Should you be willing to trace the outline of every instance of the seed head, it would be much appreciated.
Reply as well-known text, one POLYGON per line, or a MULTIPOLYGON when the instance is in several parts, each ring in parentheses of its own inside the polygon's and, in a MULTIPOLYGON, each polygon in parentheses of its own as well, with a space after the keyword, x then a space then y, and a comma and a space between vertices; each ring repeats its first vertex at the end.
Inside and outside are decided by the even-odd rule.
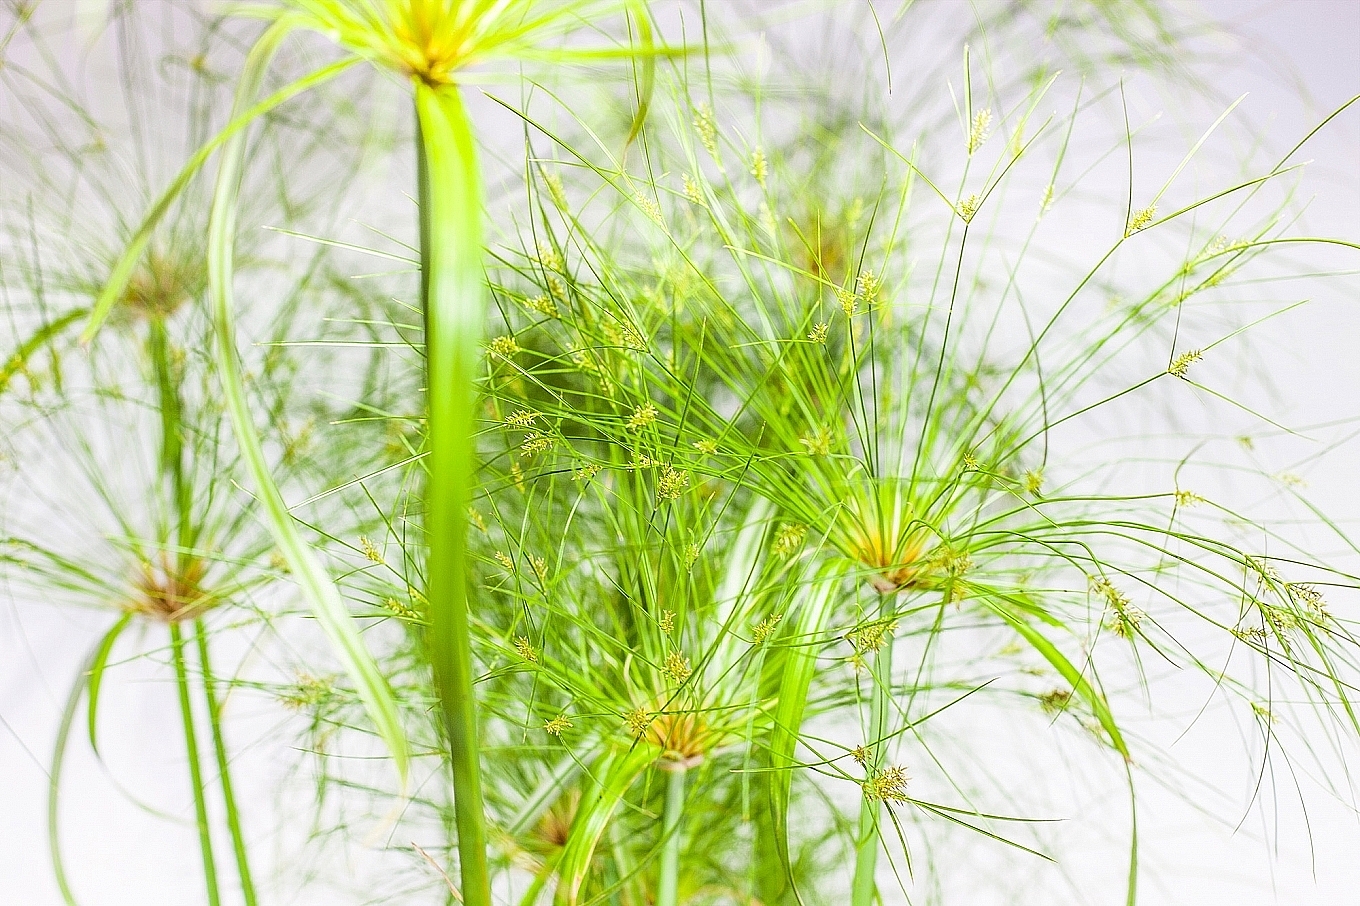
POLYGON ((866 801, 891 801, 900 803, 907 801, 906 789, 910 778, 903 767, 893 766, 880 770, 863 782, 862 786, 866 801))
POLYGON ((1204 502, 1204 498, 1196 493, 1187 490, 1177 489, 1175 492, 1175 501, 1178 507, 1190 507, 1204 502))
POLYGON ((381 552, 367 536, 361 536, 359 540, 361 547, 366 558, 373 563, 381 564, 385 562, 381 552))
POLYGON ((668 610, 664 610, 661 615, 658 621, 659 627, 663 633, 668 634, 673 631, 675 622, 675 615, 674 611, 668 610))
POLYGON ((572 472, 572 479, 575 481, 589 481, 601 470, 600 466, 593 463, 586 463, 572 472))
POLYGON ((664 221, 661 209, 656 200, 645 195, 639 192, 634 195, 634 201, 643 212, 647 216, 657 224, 664 225, 664 221))
POLYGON ((856 286, 857 294, 861 296, 867 305, 871 306, 876 303, 881 285, 881 281, 877 274, 870 271, 863 271, 857 277, 856 286))
POLYGON ((685 173, 683 178, 685 198, 692 204, 700 206, 704 205, 704 197, 701 185, 691 174, 685 173))
POLYGON ((754 644, 758 645, 762 644, 771 637, 782 619, 783 613, 776 613, 768 616, 755 624, 752 629, 753 640, 754 644))
POLYGON ((553 445, 553 438, 536 431, 526 435, 520 447, 520 456, 525 457, 530 457, 547 450, 553 445))
POLYGON ((572 722, 563 714, 545 722, 543 729, 548 735, 560 738, 563 731, 569 729, 573 726, 572 722))
POLYGON ((872 754, 866 745, 858 745, 850 753, 852 758, 861 766, 865 766, 872 754))
POLYGON ((1054 187, 1052 183, 1046 186, 1041 198, 1040 211, 1041 215, 1047 212, 1052 206, 1054 198, 1054 187))
POLYGON ((718 155, 717 138, 718 133, 713 110, 707 103, 701 103, 696 106, 693 123, 701 142, 710 155, 716 159, 718 155))
POLYGON ((531 663, 537 663, 538 659, 538 654, 536 650, 532 645, 527 637, 520 636, 515 639, 514 646, 516 651, 522 660, 531 663))
POLYGON ((515 572, 515 565, 513 560, 509 555, 502 551, 496 551, 493 555, 494 559, 508 572, 515 572))
POLYGON ((1042 468, 1028 470, 1024 476, 1024 486, 1026 491, 1033 496, 1039 496, 1042 489, 1044 476, 1042 468))
POLYGON ((1126 238, 1131 236, 1141 231, 1150 225, 1156 216, 1157 208, 1154 204, 1135 212, 1130 222, 1126 231, 1126 238))
POLYGON ((1047 713, 1056 715, 1066 710, 1071 700, 1071 692, 1064 689, 1054 689, 1039 696, 1039 702, 1043 710, 1047 713))
POLYGON ((679 684, 683 683, 691 676, 693 672, 688 659, 684 657, 678 652, 673 651, 666 658, 663 667, 664 672, 674 683, 679 684))
POLYGON ((971 194, 968 198, 961 202, 958 207, 957 212, 960 218, 966 223, 970 223, 976 214, 981 204, 981 198, 976 194, 971 194))
POLYGON ((629 430, 639 430, 655 422, 657 415, 657 410, 655 406, 649 403, 644 405, 636 407, 633 412, 628 421, 627 426, 629 430))
POLYGON ((640 738, 647 733, 653 722, 653 718, 645 707, 639 706, 624 714, 625 724, 633 738, 640 738))
POLYGON ((563 258, 556 248, 545 242, 538 242, 536 248, 538 261, 545 270, 557 272, 562 272, 564 265, 563 258))
POLYGON ((505 417, 504 423, 512 427, 524 429, 532 426, 538 416, 536 413, 526 409, 521 409, 505 417))
POLYGON ((1191 350, 1177 357, 1167 369, 1167 373, 1173 376, 1180 378, 1185 379, 1190 365, 1202 359, 1202 352, 1199 350, 1191 350))
POLYGON ((856 293, 849 289, 842 288, 836 290, 837 301, 847 317, 852 317, 856 314, 858 306, 858 297, 856 293))
POLYGON ((818 322, 808 334, 807 339, 814 343, 823 344, 826 342, 828 331, 828 324, 825 322, 818 322))
POLYGON ((777 556, 787 556, 792 554, 802 547, 807 531, 807 526, 796 523, 785 523, 780 526, 774 541, 774 551, 777 556))
POLYGON ((986 140, 993 117, 991 109, 984 109, 974 115, 967 141, 967 152, 969 156, 975 153, 986 140))
POLYGON ((716 442, 710 439, 702 439, 694 442, 692 445, 695 450, 706 455, 715 455, 718 451, 718 447, 716 442))
POLYGON ((809 432, 800 437, 800 442, 810 454, 820 456, 829 455, 831 446, 831 433, 825 428, 820 428, 815 431, 809 432))
POLYGON ((420 614, 414 609, 402 603, 393 597, 388 597, 381 603, 384 608, 398 617, 403 619, 410 620, 419 619, 420 614))
POLYGON ((548 190, 549 195, 554 204, 560 209, 566 210, 567 206, 567 200, 562 180, 558 174, 550 172, 543 175, 543 181, 548 190))
POLYGON ((513 336, 503 335, 495 338, 491 340, 487 347, 489 352, 503 358, 507 358, 519 352, 520 348, 513 336))
POLYGON ((879 650, 886 642, 890 641, 899 623, 894 619, 876 621, 860 627, 850 632, 847 637, 858 655, 879 650))
POLYGON ((657 496, 659 500, 673 500, 679 498, 690 484, 690 475, 687 471, 678 470, 670 466, 665 466, 657 484, 657 496))
MULTIPOLYGON (((547 295, 541 295, 525 299, 523 304, 531 310, 550 318, 556 319, 560 318, 560 313, 555 302, 547 295)), ((565 297, 565 285, 563 291, 560 295, 565 297)))
POLYGON ((750 171, 752 175, 761 187, 765 188, 768 171, 768 167, 765 154, 762 149, 758 148, 753 151, 751 156, 750 171))

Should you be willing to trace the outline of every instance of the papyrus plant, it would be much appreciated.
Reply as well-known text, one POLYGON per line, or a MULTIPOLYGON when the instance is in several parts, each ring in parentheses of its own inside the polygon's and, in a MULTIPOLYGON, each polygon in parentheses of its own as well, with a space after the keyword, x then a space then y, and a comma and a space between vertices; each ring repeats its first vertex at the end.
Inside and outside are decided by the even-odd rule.
MULTIPOLYGON (((206 896, 215 905, 231 887, 219 836, 229 837, 236 884, 247 905, 258 902, 250 850, 236 795, 222 705, 235 687, 235 664, 222 671, 220 635, 258 626, 262 605, 282 584, 273 542, 235 482, 243 479, 208 355, 206 230, 209 199, 192 191, 167 203, 120 287, 103 343, 82 353, 73 336, 148 204, 211 132, 223 100, 214 69, 240 64, 241 53, 223 41, 216 21, 188 9, 113 9, 81 61, 65 57, 58 9, 34 6, 6 25, 2 99, 5 112, 0 283, 7 321, 17 339, 0 371, 0 431, 17 465, 0 521, 0 567, 20 606, 65 605, 101 628, 69 687, 49 768, 47 836, 59 891, 67 903, 78 902, 82 885, 63 856, 62 818, 73 811, 62 771, 80 729, 99 758, 98 728, 111 726, 106 704, 136 688, 127 676, 164 657, 173 673, 206 896), (79 62, 112 74, 92 100, 64 69, 79 62), (141 43, 158 26, 177 39, 153 51, 141 43), (112 66, 104 54, 116 38, 123 51, 112 66)), ((283 480, 333 480, 326 465, 307 454, 306 398, 294 360, 277 345, 256 367, 248 393, 284 443, 272 464, 283 480)), ((243 207, 245 218, 284 227, 336 200, 310 178, 284 186, 256 167, 262 190, 243 207)), ((261 144, 261 150, 315 166, 328 140, 365 141, 342 117, 328 115, 322 125, 299 115, 261 144)), ((324 262, 294 273, 264 318, 273 340, 287 336, 299 311, 314 309, 324 262)), ((250 280, 281 268, 257 233, 240 250, 250 280)), ((159 740, 142 753, 150 764, 176 747, 159 740)), ((315 375, 327 370, 314 356, 315 375)))

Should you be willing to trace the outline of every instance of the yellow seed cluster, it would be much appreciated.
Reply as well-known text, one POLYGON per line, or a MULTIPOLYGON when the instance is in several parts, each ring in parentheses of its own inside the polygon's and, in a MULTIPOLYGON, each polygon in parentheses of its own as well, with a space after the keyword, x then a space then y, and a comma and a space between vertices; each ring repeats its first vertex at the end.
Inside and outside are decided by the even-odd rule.
POLYGON ((693 672, 688 659, 684 657, 678 652, 673 651, 666 658, 663 667, 665 673, 672 681, 678 684, 687 680, 693 672))
POLYGON ((761 187, 765 187, 768 173, 768 165, 764 150, 757 148, 752 152, 750 166, 750 171, 753 176, 761 187))
POLYGON ((865 798, 870 801, 882 801, 905 802, 908 798, 906 792, 907 786, 910 779, 904 768, 897 766, 890 766, 879 771, 862 783, 865 798))
POLYGON ((393 597, 388 597, 383 602, 383 608, 401 618, 410 620, 419 618, 418 612, 412 608, 402 603, 393 597))
POLYGON ((1175 500, 1177 505, 1181 507, 1189 507, 1205 502, 1203 497, 1191 491, 1179 489, 1175 491, 1175 500))
POLYGON ((702 206, 704 203, 704 195, 700 183, 690 173, 685 173, 683 177, 684 191, 686 199, 692 204, 702 206))
POLYGON ((898 623, 896 619, 882 620, 867 624, 850 632, 847 637, 858 655, 878 650, 891 639, 897 627, 898 623))
MULTIPOLYGON (((548 317, 556 319, 560 318, 560 312, 554 300, 547 295, 541 294, 524 300, 524 305, 531 310, 548 317)), ((566 295, 564 283, 560 293, 554 292, 557 296, 562 297, 566 295)))
POLYGON ((601 470, 600 466, 593 463, 586 463, 572 472, 572 479, 575 481, 589 481, 601 470))
POLYGON ((856 314, 858 307, 858 296, 853 290, 841 288, 836 291, 837 301, 843 311, 848 318, 852 317, 856 314))
POLYGON ((881 281, 878 275, 870 271, 863 271, 857 277, 856 286, 857 294, 862 297, 867 305, 872 306, 877 302, 881 285, 881 281))
POLYGON ((658 411, 654 405, 649 403, 635 408, 628 421, 627 426, 629 430, 639 430, 654 423, 657 417, 658 411))
POLYGON ((1141 610, 1133 606, 1127 596, 1107 579, 1099 578, 1092 581, 1092 590, 1106 600, 1108 615, 1105 625, 1117 635, 1123 638, 1132 638, 1136 633, 1145 615, 1141 610))
POLYGON ((670 610, 664 610, 661 615, 658 621, 659 627, 663 633, 668 634, 673 631, 675 622, 675 612, 670 610))
POLYGON ((536 650, 532 645, 527 637, 520 636, 515 639, 514 646, 516 651, 522 660, 531 663, 537 663, 538 659, 538 654, 536 650))
POLYGON ((1038 496, 1041 492, 1043 485, 1044 476, 1043 469, 1029 469, 1024 476, 1024 486, 1026 491, 1033 496, 1038 496))
POLYGON ((813 343, 824 344, 827 338, 829 328, 827 322, 818 322, 807 335, 807 339, 813 343))
POLYGON ((971 194, 968 198, 961 202, 958 207, 958 216, 966 223, 970 223, 976 214, 981 204, 981 198, 976 194, 971 194))
POLYGON ((697 560, 701 552, 700 544, 694 543, 690 543, 686 549, 686 567, 691 568, 697 560))
POLYGON ((701 103, 696 106, 693 123, 701 142, 710 155, 716 158, 718 154, 717 141, 718 132, 713 110, 707 103, 701 103))
POLYGON ((1131 236, 1141 231, 1149 226, 1156 216, 1157 208, 1155 204, 1139 210, 1134 213, 1128 227, 1126 233, 1126 237, 1131 236))
POLYGON ((706 455, 715 455, 718 451, 718 447, 716 442, 710 439, 702 439, 694 442, 692 445, 695 450, 706 455))
POLYGON ((384 559, 382 554, 370 539, 365 536, 361 536, 359 540, 363 553, 368 560, 375 563, 382 564, 384 559))
POLYGON ((561 272, 564 267, 563 258, 556 248, 545 242, 538 242, 536 248, 538 261, 543 268, 549 271, 561 272))
POLYGON ((647 733, 652 724, 653 720, 646 708, 639 706, 624 715, 625 724, 633 738, 640 738, 647 733))
POLYGON ((494 559, 507 571, 512 572, 515 570, 515 565, 513 560, 509 555, 502 551, 496 551, 493 555, 494 559))
POLYGON ((520 348, 514 337, 504 335, 493 338, 490 342, 487 347, 490 352, 503 358, 507 358, 519 352, 520 348))
POLYGON ((871 753, 867 746, 863 745, 858 745, 850 753, 852 758, 861 766, 865 766, 870 758, 871 753))
POLYGON ((823 428, 807 433, 800 437, 800 442, 810 454, 820 456, 829 455, 831 446, 831 434, 827 429, 823 428))
POLYGON ((807 526, 796 523, 785 523, 780 526, 776 534, 774 542, 774 552, 779 556, 788 556, 801 548, 807 533, 807 526))
POLYGON ((545 722, 543 729, 548 735, 560 738, 563 731, 569 729, 573 726, 572 722, 564 715, 560 715, 545 722))
POLYGON ((553 445, 553 438, 536 431, 526 435, 520 447, 520 455, 524 457, 531 457, 547 450, 553 445))
POLYGON ((520 409, 505 417, 504 421, 506 425, 522 429, 530 427, 534 424, 538 414, 528 409, 520 409))
POLYGON ((971 125, 967 141, 967 152, 970 156, 976 152, 986 140, 993 117, 991 109, 984 109, 975 114, 971 125))
POLYGON ((547 564, 544 558, 536 556, 529 556, 530 563, 535 575, 541 583, 546 581, 548 573, 547 564))
POLYGON ((657 485, 657 495, 660 500, 673 500, 679 498, 688 487, 691 479, 688 472, 676 469, 667 465, 663 470, 657 485))
POLYGON ((1202 359, 1202 352, 1199 350, 1191 350, 1177 357, 1167 369, 1167 373, 1173 376, 1180 378, 1185 379, 1190 365, 1202 359))
POLYGON ((753 643, 757 645, 762 644, 772 636, 783 617, 783 613, 776 613, 768 616, 755 624, 752 628, 753 643))
POLYGON ((543 179, 548 191, 549 195, 554 204, 560 209, 565 210, 568 206, 564 187, 560 176, 555 173, 545 173, 543 179))
POLYGON ((645 214, 656 223, 664 225, 663 215, 659 204, 653 199, 641 193, 634 194, 634 201, 643 212, 645 214))

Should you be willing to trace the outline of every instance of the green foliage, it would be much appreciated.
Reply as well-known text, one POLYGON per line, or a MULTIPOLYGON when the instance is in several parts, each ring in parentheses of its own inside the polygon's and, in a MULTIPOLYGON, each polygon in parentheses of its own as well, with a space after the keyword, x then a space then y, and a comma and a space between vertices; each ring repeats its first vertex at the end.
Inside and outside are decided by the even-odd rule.
MULTIPOLYGON (((1138 790, 1168 768, 1138 721, 1158 712, 1160 674, 1198 675, 1279 747, 1278 720, 1298 729, 1291 755, 1327 764, 1310 740, 1354 740, 1358 645, 1346 604, 1360 587, 1343 523, 1308 510, 1344 553, 1318 553, 1230 487, 1186 489, 1181 476, 1246 475, 1228 456, 1206 461, 1217 427, 1179 428, 1190 412, 1250 419, 1251 430, 1302 443, 1304 429, 1276 424, 1224 371, 1234 343, 1269 332, 1294 303, 1241 297, 1280 268, 1307 275, 1312 247, 1356 248, 1351 238, 1300 235, 1289 193, 1298 151, 1204 187, 1188 179, 1238 114, 1226 105, 1152 194, 1143 189, 1142 136, 1118 72, 1136 64, 1149 79, 1181 73, 1176 19, 1152 4, 990 6, 950 41, 957 54, 902 79, 903 49, 945 26, 914 6, 824 19, 828 54, 716 42, 733 25, 702 6, 673 44, 653 43, 664 16, 629 4, 322 0, 248 9, 268 26, 219 70, 233 73, 186 143, 131 195, 102 196, 118 225, 61 249, 60 216, 26 207, 6 225, 5 305, 16 336, 0 385, 23 482, 40 488, 59 451, 89 546, 44 534, 42 505, 9 520, 0 557, 22 595, 99 607, 106 618, 68 700, 53 761, 49 828, 60 887, 70 903, 78 886, 60 852, 61 772, 84 696, 90 747, 110 732, 96 718, 143 625, 167 628, 208 901, 270 902, 230 765, 228 697, 247 693, 293 714, 317 778, 314 848, 362 837, 404 857, 410 902, 683 904, 943 901, 960 845, 1010 851, 1031 866, 1064 858, 1045 829, 1054 812, 1002 777, 1005 766, 1078 748, 1128 789, 1126 902, 1138 898, 1138 790), (339 224, 348 180, 277 206, 333 140, 332 109, 367 117, 358 61, 398 75, 415 131, 339 133, 364 152, 385 143, 416 168, 396 233, 362 210, 383 244, 370 249, 339 224), (474 84, 494 77, 525 88, 519 101, 494 97, 524 135, 504 182, 504 150, 474 128, 474 84), (225 641, 259 630, 278 640, 285 672, 213 667, 225 641), (635 75, 596 87, 566 67, 623 61, 635 75), (621 11, 601 49, 571 43, 582 23, 621 11), (344 819, 322 831, 335 801, 377 811, 379 832, 344 819), (305 51, 304 31, 325 35, 344 56, 322 64, 305 51), (862 65, 834 49, 849 35, 873 50, 862 65), (295 643, 311 623, 328 642, 324 656, 295 643), (83 352, 71 334, 79 322, 104 329, 83 352), (400 270, 351 278, 373 256, 400 270), (223 880, 228 836, 237 880, 223 880)), ((231 26, 203 23, 214 48, 231 26)))

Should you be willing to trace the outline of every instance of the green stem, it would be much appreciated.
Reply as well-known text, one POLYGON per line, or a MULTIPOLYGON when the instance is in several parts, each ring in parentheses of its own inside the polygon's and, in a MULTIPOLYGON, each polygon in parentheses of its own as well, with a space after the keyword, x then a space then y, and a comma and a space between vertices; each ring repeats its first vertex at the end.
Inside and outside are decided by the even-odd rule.
POLYGON ((196 620, 194 626, 194 632, 202 673, 202 685, 212 731, 215 754, 224 800, 226 819, 232 841, 243 896, 247 906, 256 906, 257 899, 248 863, 248 858, 232 784, 226 748, 220 720, 220 705, 215 694, 215 685, 209 659, 209 648, 202 620, 196 620))
POLYGON ((476 371, 485 305, 482 266, 482 190, 471 126, 456 85, 433 87, 417 81, 414 94, 419 132, 418 155, 422 293, 424 299, 428 411, 428 477, 425 525, 428 541, 427 588, 430 656, 450 754, 464 902, 470 906, 490 906, 490 896, 468 608, 466 572, 466 521, 474 475, 473 443, 476 371))
POLYGON ((183 637, 178 623, 171 622, 169 626, 188 760, 193 788, 196 818, 203 861, 203 867, 209 906, 221 906, 210 830, 207 815, 205 792, 201 770, 189 692, 189 683, 185 664, 183 637))
MULTIPOLYGON (((233 267, 237 200, 244 167, 245 135, 236 131, 224 145, 210 215, 207 242, 208 287, 214 332, 213 352, 224 400, 245 467, 255 485, 262 515, 294 580, 298 583, 318 623, 339 656, 381 738, 391 752, 404 792, 409 774, 409 746, 391 687, 364 642, 337 586, 297 528, 273 476, 253 420, 237 355, 233 289, 233 267)), ((251 50, 237 88, 233 116, 246 115, 268 72, 270 62, 292 25, 286 17, 270 27, 251 50)), ((304 80, 313 85, 335 73, 329 67, 304 80)))
POLYGON ((686 769, 682 766, 678 766, 668 772, 667 792, 663 817, 663 848, 661 852, 656 906, 677 906, 681 836, 680 827, 685 803, 686 769))
MULTIPOLYGON (((868 777, 873 777, 885 764, 884 751, 891 703, 892 639, 887 637, 882 646, 871 655, 871 681, 873 685, 868 746, 870 750, 870 756, 865 766, 868 777)), ((861 798, 856 846, 855 867, 852 888, 851 906, 871 906, 876 892, 875 875, 879 846, 879 824, 882 805, 878 799, 861 798)), ((893 600, 893 596, 884 596, 881 605, 879 619, 887 619, 893 600)))

